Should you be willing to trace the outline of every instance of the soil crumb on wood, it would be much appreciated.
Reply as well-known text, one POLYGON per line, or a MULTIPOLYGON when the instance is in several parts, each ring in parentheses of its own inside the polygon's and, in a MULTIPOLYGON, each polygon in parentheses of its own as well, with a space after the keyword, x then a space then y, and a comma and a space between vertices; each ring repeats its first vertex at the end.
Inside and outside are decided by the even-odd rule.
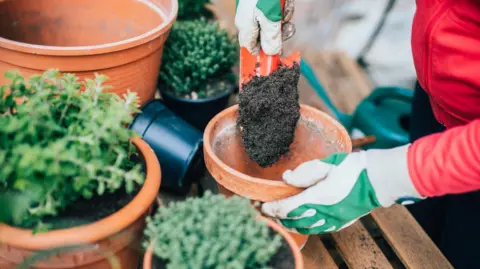
POLYGON ((300 116, 299 94, 297 87, 300 75, 300 69, 298 64, 290 68, 282 67, 268 76, 255 77, 246 84, 242 85, 243 90, 239 96, 239 116, 237 121, 246 151, 250 158, 262 167, 267 167, 272 165, 278 161, 282 155, 288 152, 290 145, 294 139, 295 128, 300 116))

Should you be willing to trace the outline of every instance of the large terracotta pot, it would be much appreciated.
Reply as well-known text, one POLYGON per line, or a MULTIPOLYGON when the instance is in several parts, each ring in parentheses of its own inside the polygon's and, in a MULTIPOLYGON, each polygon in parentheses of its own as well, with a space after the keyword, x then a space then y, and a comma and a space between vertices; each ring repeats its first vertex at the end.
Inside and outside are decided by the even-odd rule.
MULTIPOLYGON (((271 167, 262 168, 248 157, 236 127, 236 121, 238 117, 238 105, 224 110, 211 120, 204 133, 204 155, 206 167, 217 182, 220 193, 230 196, 234 194, 261 202, 267 202, 286 198, 300 193, 303 189, 290 186, 283 182, 282 175, 285 170, 293 169, 305 161, 322 158, 336 152, 351 152, 352 144, 348 133, 342 125, 325 113, 305 105, 301 105, 301 116, 296 129, 294 141, 290 147, 290 151, 271 167)), ((309 236, 291 233, 302 248, 309 236)))
POLYGON ((136 138, 132 141, 139 150, 145 161, 146 169, 146 181, 136 197, 122 209, 101 220, 87 225, 41 233, 34 235, 32 230, 20 229, 0 223, 0 269, 13 269, 20 265, 28 258, 43 251, 70 246, 78 246, 85 245, 85 248, 75 248, 50 255, 47 260, 43 260, 29 268, 44 269, 64 269, 68 268, 83 269, 115 269, 111 264, 120 264, 121 268, 132 269, 137 268, 139 262, 141 246, 140 241, 145 224, 145 217, 156 197, 160 186, 161 176, 160 166, 154 153, 148 145, 142 139, 136 138))
POLYGON ((63 72, 74 73, 81 78, 90 77, 96 72, 110 77, 109 85, 113 86, 111 91, 121 95, 129 89, 138 93, 142 105, 154 97, 164 44, 177 14, 178 4, 177 0, 36 0, 34 4, 29 0, 17 0, 13 1, 0 1, 0 85, 7 83, 3 75, 8 70, 18 70, 27 76, 39 73, 47 69, 56 68, 63 72))
MULTIPOLYGON (((295 261, 295 268, 291 269, 304 269, 304 264, 303 257, 299 247, 289 233, 279 225, 271 220, 262 217, 261 220, 266 222, 269 227, 273 230, 281 235, 285 240, 290 247, 293 257, 295 261)), ((156 267, 152 266, 153 256, 153 252, 154 244, 151 244, 147 250, 144 257, 143 262, 143 269, 161 269, 156 267)))

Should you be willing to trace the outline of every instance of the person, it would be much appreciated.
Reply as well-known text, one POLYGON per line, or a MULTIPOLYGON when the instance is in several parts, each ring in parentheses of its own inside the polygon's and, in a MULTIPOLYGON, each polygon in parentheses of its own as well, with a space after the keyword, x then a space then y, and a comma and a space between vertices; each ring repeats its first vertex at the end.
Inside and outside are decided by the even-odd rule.
MULTIPOLYGON (((412 51, 419 84, 415 92, 411 124, 411 144, 391 149, 365 151, 350 153, 336 153, 322 160, 312 160, 304 163, 293 170, 285 171, 283 178, 285 183, 306 189, 301 193, 283 200, 264 203, 261 210, 267 215, 276 218, 287 228, 303 234, 319 234, 340 231, 378 207, 388 207, 396 203, 410 204, 411 211, 432 237, 426 226, 435 226, 442 231, 437 236, 436 242, 455 268, 480 268, 480 259, 476 258, 480 236, 479 192, 480 188, 480 96, 480 77, 477 73, 480 57, 480 4, 477 0, 416 0, 417 8, 412 27, 412 51), (423 219, 430 221, 422 221, 422 215, 432 215, 423 219)), ((294 8, 293 0, 286 0, 284 14, 279 0, 237 0, 237 9, 235 19, 240 45, 255 54, 261 49, 267 54, 281 54, 282 42, 291 36, 293 27, 290 21, 294 8), (283 33, 286 26, 290 34, 283 33)))

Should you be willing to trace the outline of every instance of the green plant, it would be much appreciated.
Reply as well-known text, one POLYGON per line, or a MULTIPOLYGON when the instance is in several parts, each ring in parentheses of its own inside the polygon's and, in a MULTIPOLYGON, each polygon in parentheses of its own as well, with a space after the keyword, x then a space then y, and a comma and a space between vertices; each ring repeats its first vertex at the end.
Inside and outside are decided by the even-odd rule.
POLYGON ((8 85, 0 86, 0 145, 0 221, 16 226, 34 228, 42 230, 48 228, 41 222, 45 217, 58 215, 62 210, 80 198, 90 198, 125 187, 128 192, 132 192, 137 184, 142 184, 144 179, 139 165, 135 165, 128 160, 134 149, 129 140, 135 134, 125 127, 132 121, 132 113, 137 112, 136 95, 132 92, 124 96, 125 100, 112 93, 105 92, 103 83, 107 78, 101 75, 96 75, 94 80, 88 79, 81 81, 71 73, 62 75, 56 70, 50 70, 41 75, 34 75, 27 81, 19 73, 7 73, 6 77, 13 81, 8 85), (15 98, 25 100, 20 104, 15 103, 15 98), (83 84, 85 91, 79 91, 83 84))
POLYGON ((143 246, 147 247, 152 241, 154 245, 154 254, 163 261, 167 262, 167 269, 186 269, 199 268, 203 269, 218 268, 268 268, 267 264, 282 245, 282 237, 277 234, 273 236, 266 223, 258 220, 259 213, 251 206, 249 201, 237 196, 228 199, 221 195, 213 195, 207 191, 203 198, 190 198, 183 202, 172 203, 167 207, 160 207, 153 218, 147 218, 147 227, 145 231, 146 241, 143 246))
POLYGON ((178 14, 177 19, 180 20, 199 19, 197 18, 205 17, 210 18, 212 15, 210 11, 206 8, 204 7, 208 4, 210 4, 210 0, 179 0, 178 3, 179 8, 178 9, 178 14))
POLYGON ((236 63, 238 59, 238 49, 236 41, 224 30, 220 29, 217 23, 213 23, 209 22, 204 19, 198 20, 176 22, 173 26, 169 38, 166 43, 163 58, 162 68, 160 72, 160 84, 167 86, 167 89, 178 96, 195 99, 208 97, 217 95, 228 90, 231 85, 235 82, 235 76, 232 71, 232 68, 236 63))

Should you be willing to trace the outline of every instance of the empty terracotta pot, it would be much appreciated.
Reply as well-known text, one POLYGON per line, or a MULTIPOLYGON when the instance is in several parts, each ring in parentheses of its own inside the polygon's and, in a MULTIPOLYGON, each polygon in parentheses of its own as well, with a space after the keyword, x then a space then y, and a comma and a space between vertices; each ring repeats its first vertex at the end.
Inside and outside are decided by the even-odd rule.
POLYGON ((169 31, 176 17, 178 6, 177 0, 42 0, 31 1, 27 0, 16 0, 14 1, 0 1, 0 85, 5 84, 4 73, 8 70, 17 70, 27 77, 51 68, 58 69, 63 72, 76 73, 80 78, 91 77, 95 72, 110 76, 109 85, 113 86, 111 91, 121 95, 129 89, 138 93, 142 105, 154 97, 164 44, 168 36, 169 31))
POLYGON ((12 269, 17 268, 33 255, 56 248, 64 248, 62 252, 47 255, 47 259, 43 260, 28 268, 43 269, 108 269, 119 268, 111 265, 120 264, 122 268, 137 268, 140 260, 141 240, 145 223, 145 217, 155 200, 160 186, 161 176, 160 166, 154 153, 147 143, 137 137, 132 141, 143 157, 146 168, 146 177, 143 187, 130 203, 118 211, 105 218, 93 223, 67 229, 55 230, 34 235, 32 230, 20 229, 0 223, 0 269, 12 269), (79 246, 71 249, 64 249, 69 246, 79 246))
MULTIPOLYGON (((238 105, 224 110, 211 120, 204 133, 204 155, 206 167, 217 182, 220 193, 228 196, 235 194, 257 201, 265 202, 282 199, 300 193, 303 189, 290 186, 283 182, 282 175, 285 170, 293 169, 302 163, 309 160, 323 158, 335 152, 351 152, 352 146, 349 134, 342 125, 325 113, 305 105, 301 105, 301 116, 297 125, 294 142, 290 145, 290 151, 271 167, 263 168, 250 159, 243 146, 242 140, 236 127, 236 121, 238 117, 238 105)), ((302 248, 309 236, 292 234, 302 248)))
MULTIPOLYGON (((271 220, 262 217, 261 220, 267 222, 267 225, 273 230, 281 235, 285 240, 290 247, 293 257, 295 261, 295 268, 291 269, 303 269, 304 267, 303 255, 302 254, 299 247, 289 233, 279 225, 271 220)), ((159 268, 155 268, 153 264, 153 250, 154 246, 152 243, 147 250, 144 257, 143 262, 143 269, 161 269, 159 268)))

